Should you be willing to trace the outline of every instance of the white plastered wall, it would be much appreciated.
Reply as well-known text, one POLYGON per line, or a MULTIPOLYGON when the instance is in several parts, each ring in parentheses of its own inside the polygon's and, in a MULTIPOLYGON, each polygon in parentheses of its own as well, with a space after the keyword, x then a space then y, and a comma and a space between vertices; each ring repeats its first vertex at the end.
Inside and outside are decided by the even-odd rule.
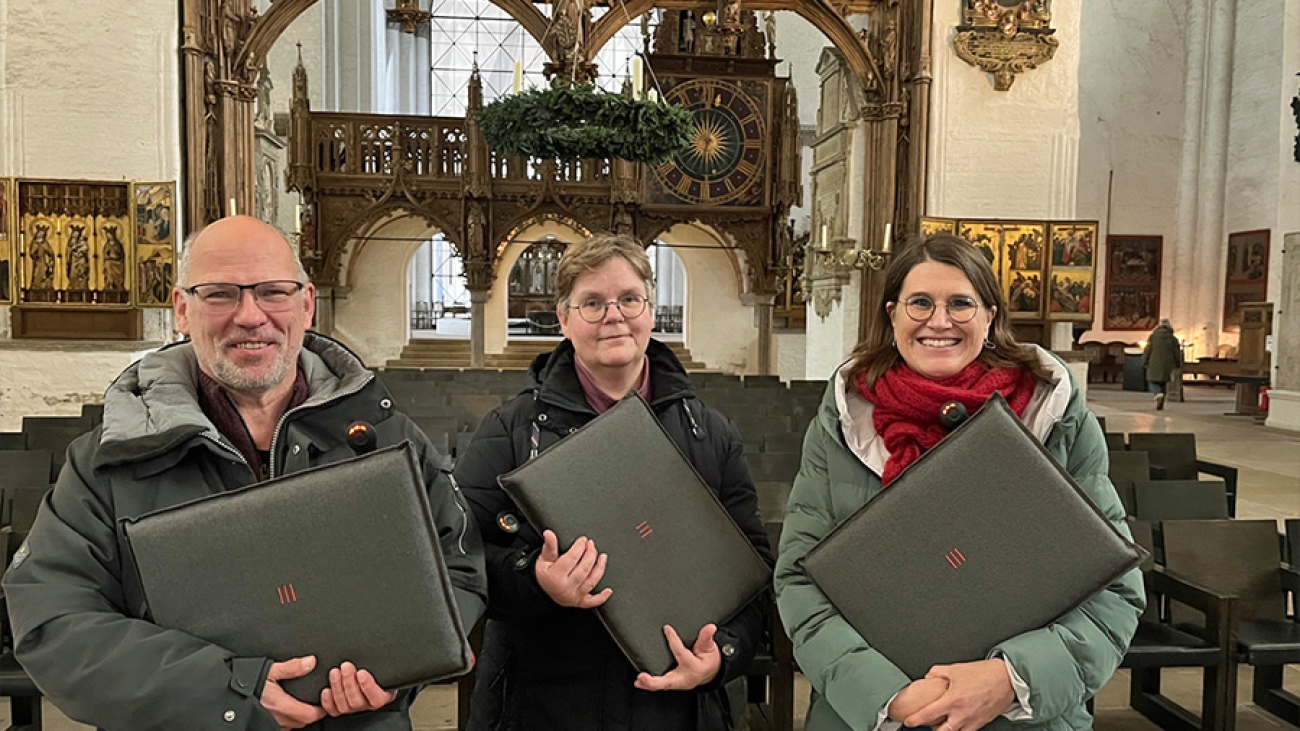
MULTIPOLYGON (((1177 252, 1174 242, 1177 236, 1178 192, 1184 109, 1186 7, 1177 3, 1138 4, 1121 0, 1090 0, 1082 9, 1081 27, 1084 37, 1079 72, 1079 112, 1081 128, 1077 217, 1098 220, 1101 234, 1162 236, 1164 264, 1168 271, 1177 252)), ((1108 252, 1104 240, 1098 249, 1094 299, 1097 318, 1082 340, 1133 342, 1144 339, 1150 331, 1107 331, 1103 330, 1108 252)), ((1159 314, 1167 315, 1172 306, 1171 297, 1164 296, 1159 314)))
POLYGON ((933 216, 1062 219, 1074 218, 1080 129, 1078 115, 1080 43, 1080 3, 1060 2, 1052 4, 1052 24, 1061 43, 1053 59, 1038 68, 1018 74, 1010 91, 995 92, 991 75, 958 59, 952 48, 961 2, 934 3, 933 48, 934 78, 932 88, 926 213, 933 216))
POLYGON ((335 319, 334 336, 346 344, 369 366, 378 367, 399 356, 409 340, 408 295, 407 277, 410 259, 423 243, 436 232, 420 219, 402 215, 377 224, 365 236, 355 240, 342 279, 351 290, 346 298, 335 301, 335 319))
MULTIPOLYGON (((181 180, 179 65, 179 4, 173 0, 142 0, 126 3, 49 2, 44 0, 0 0, 0 177, 101 180, 181 180)), ((0 352, 0 429, 16 429, 23 415, 63 415, 79 413, 81 403, 96 402, 142 344, 116 345, 63 343, 46 346, 13 341, 0 352)), ((144 334, 153 345, 172 336, 170 309, 144 311, 144 334)), ((0 306, 0 340, 10 337, 10 307, 0 306)))
POLYGON ((685 344, 695 360, 704 363, 709 369, 738 374, 756 372, 758 335, 754 309, 741 303, 741 279, 738 260, 722 247, 729 245, 712 230, 704 226, 679 224, 660 236, 660 240, 673 248, 686 269, 687 287, 684 329, 685 344))

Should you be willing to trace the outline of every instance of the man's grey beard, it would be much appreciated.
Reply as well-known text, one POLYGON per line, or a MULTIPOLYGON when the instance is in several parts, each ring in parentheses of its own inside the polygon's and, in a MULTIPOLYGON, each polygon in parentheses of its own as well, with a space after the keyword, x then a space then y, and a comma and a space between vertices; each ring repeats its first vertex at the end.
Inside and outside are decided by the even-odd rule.
POLYGON ((261 394, 280 384, 287 376, 293 363, 294 356, 287 349, 283 349, 266 375, 259 378, 251 377, 231 361, 219 355, 212 364, 213 377, 228 389, 246 393, 261 394))

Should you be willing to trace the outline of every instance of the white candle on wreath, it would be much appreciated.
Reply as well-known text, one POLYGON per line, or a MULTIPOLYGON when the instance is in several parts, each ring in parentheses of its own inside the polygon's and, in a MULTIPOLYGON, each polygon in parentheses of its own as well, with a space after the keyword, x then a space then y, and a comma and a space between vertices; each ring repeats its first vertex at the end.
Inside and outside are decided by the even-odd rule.
POLYGON ((515 61, 513 69, 513 83, 512 87, 514 95, 522 92, 523 72, 523 66, 521 61, 515 61))
POLYGON ((659 100, 659 96, 657 90, 653 88, 650 88, 647 93, 648 100, 652 103, 657 103, 659 100))
POLYGON ((632 60, 632 82, 633 100, 641 100, 643 91, 643 71, 642 60, 639 56, 635 56, 632 60))
POLYGON ((885 228, 884 240, 882 246, 882 253, 888 253, 891 251, 892 243, 892 223, 887 222, 885 228))
POLYGON ((237 212, 236 198, 230 197, 228 203, 228 216, 232 217, 238 215, 237 212))

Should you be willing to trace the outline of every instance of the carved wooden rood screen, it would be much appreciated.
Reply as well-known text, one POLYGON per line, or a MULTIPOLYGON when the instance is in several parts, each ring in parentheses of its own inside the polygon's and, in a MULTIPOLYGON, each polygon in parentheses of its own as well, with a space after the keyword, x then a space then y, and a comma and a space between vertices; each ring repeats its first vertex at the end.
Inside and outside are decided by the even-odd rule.
MULTIPOLYGON (((761 172, 753 194, 733 201, 681 200, 663 193, 656 182, 662 164, 653 171, 620 159, 591 159, 567 162, 503 155, 489 148, 472 117, 483 107, 482 83, 476 68, 468 84, 467 118, 347 114, 311 111, 306 74, 301 62, 294 73, 287 184, 303 198, 302 256, 316 282, 324 286, 347 286, 341 280, 355 238, 395 215, 414 215, 440 231, 457 247, 470 291, 487 292, 498 273, 498 260, 507 243, 530 224, 550 219, 562 221, 579 232, 610 231, 630 234, 647 243, 678 223, 705 223, 725 236, 744 254, 747 291, 772 298, 787 291, 778 281, 791 259, 783 224, 800 198, 798 124, 794 89, 773 72, 775 65, 753 12, 743 11, 738 44, 717 43, 716 58, 690 57, 695 76, 741 71, 760 96, 758 134, 744 141, 756 151, 747 168, 761 172)), ((687 65, 675 40, 658 42, 650 63, 668 74, 687 65)), ((661 33, 680 32, 678 23, 665 23, 661 33)))

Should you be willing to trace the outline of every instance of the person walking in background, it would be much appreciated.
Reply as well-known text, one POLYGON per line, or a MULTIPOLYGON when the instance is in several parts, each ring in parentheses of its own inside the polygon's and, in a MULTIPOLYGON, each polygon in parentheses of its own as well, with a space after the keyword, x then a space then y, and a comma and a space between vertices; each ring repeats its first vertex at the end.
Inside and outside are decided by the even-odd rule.
POLYGON ((1143 352, 1143 363, 1149 390, 1155 394, 1156 409, 1161 411, 1164 407, 1169 382, 1174 371, 1182 365, 1181 350, 1180 344, 1174 334, 1170 320, 1166 318, 1161 320, 1150 336, 1143 352))

